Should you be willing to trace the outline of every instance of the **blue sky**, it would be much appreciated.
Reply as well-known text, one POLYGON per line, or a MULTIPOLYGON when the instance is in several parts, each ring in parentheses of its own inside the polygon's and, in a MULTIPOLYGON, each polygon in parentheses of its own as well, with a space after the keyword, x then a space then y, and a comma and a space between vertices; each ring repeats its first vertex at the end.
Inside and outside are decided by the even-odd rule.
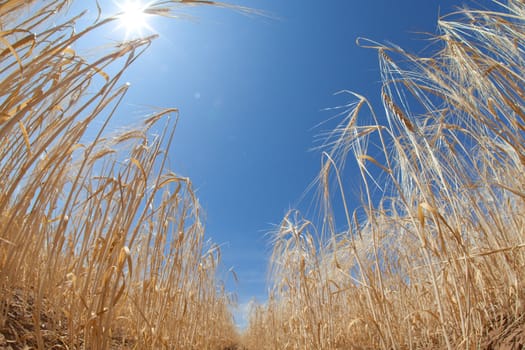
POLYGON ((411 0, 378 0, 362 1, 340 0, 312 1, 245 0, 237 4, 265 11, 270 16, 244 15, 230 10, 204 7, 180 10, 195 17, 197 21, 165 19, 151 19, 150 24, 160 35, 146 54, 132 66, 125 77, 132 85, 120 113, 120 120, 124 125, 129 118, 136 119, 150 111, 152 106, 180 108, 181 116, 173 147, 170 151, 171 169, 191 178, 206 214, 207 237, 222 245, 223 267, 221 277, 226 280, 228 289, 238 294, 240 304, 245 305, 252 297, 264 302, 266 295, 266 269, 271 248, 267 235, 291 207, 308 208, 309 199, 298 202, 305 190, 315 177, 320 166, 320 152, 310 150, 319 145, 315 137, 335 126, 337 119, 319 125, 334 116, 337 112, 325 109, 351 102, 349 95, 333 95, 338 91, 348 89, 368 97, 381 116, 379 71, 376 51, 356 46, 356 38, 364 37, 384 43, 390 41, 416 54, 430 44, 421 33, 436 32, 438 14, 444 14, 465 3, 461 1, 411 0), (227 271, 232 266, 240 279, 237 285, 227 271))

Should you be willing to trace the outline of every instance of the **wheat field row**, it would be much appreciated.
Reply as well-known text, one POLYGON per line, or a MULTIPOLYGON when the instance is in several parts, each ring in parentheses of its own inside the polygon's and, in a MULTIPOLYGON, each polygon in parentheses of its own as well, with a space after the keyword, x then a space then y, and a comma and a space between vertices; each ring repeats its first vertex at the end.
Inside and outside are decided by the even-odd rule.
MULTIPOLYGON (((67 15, 68 2, 11 0, 0 2, 0 349, 444 349, 522 349, 525 345, 525 3, 519 0, 497 3, 502 11, 464 10, 441 17, 428 54, 415 55, 398 47, 358 39, 359 46, 377 51, 382 80, 380 93, 383 106, 372 106, 365 96, 349 91, 341 122, 326 138, 322 151, 322 165, 315 183, 317 212, 308 218, 297 210, 289 211, 272 237, 268 301, 252 309, 247 330, 237 330, 232 314, 236 299, 217 277, 221 254, 219 246, 206 240, 202 210, 190 180, 167 166, 179 115, 177 108, 159 110, 144 117, 142 123, 114 133, 107 129, 130 88, 120 77, 148 48, 156 36, 118 42, 97 51, 96 56, 83 57, 72 48, 85 37, 116 22, 117 17, 101 18, 79 29, 82 18, 67 15), (348 193, 358 191, 362 200, 357 207, 350 203, 348 193)), ((183 6, 236 7, 211 1, 152 1, 147 10, 151 15, 168 16, 183 6)))

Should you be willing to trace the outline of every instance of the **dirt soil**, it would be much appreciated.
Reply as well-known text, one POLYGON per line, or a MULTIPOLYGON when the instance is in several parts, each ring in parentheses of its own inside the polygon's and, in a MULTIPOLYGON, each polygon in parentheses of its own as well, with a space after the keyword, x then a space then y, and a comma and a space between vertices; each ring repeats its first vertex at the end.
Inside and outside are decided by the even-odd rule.
POLYGON ((43 344, 46 349, 67 349, 68 347, 64 341, 67 337, 64 317, 55 314, 46 307, 45 302, 40 313, 39 329, 35 329, 34 314, 34 300, 32 296, 24 295, 23 291, 17 290, 11 293, 3 291, 0 309, 2 312, 0 320, 0 350, 5 350, 34 349, 38 348, 36 332, 40 332, 43 340, 43 344))

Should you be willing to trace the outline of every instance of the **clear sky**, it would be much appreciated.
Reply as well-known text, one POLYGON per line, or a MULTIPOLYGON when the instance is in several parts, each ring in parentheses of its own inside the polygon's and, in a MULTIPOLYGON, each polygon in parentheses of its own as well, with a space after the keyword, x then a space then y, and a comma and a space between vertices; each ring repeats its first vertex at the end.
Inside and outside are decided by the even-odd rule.
MULTIPOLYGON (((132 85, 120 113, 122 123, 148 112, 151 106, 180 108, 181 116, 174 144, 170 154, 171 167, 175 172, 191 178, 206 214, 207 236, 222 246, 223 268, 220 277, 226 280, 228 289, 237 294, 241 305, 245 305, 252 297, 264 302, 266 295, 266 269, 271 248, 266 233, 278 224, 289 208, 307 208, 308 199, 299 203, 302 194, 315 177, 320 166, 320 152, 310 150, 319 145, 315 137, 335 126, 336 120, 317 126, 337 113, 326 109, 350 102, 350 96, 333 94, 344 89, 355 91, 369 98, 381 116, 379 71, 376 51, 358 47, 355 42, 357 37, 364 37, 384 43, 389 41, 417 54, 429 44, 421 32, 436 32, 438 15, 447 13, 466 2, 445 0, 375 0, 363 1, 341 0, 243 0, 234 3, 264 11, 271 16, 246 16, 230 10, 213 8, 194 8, 183 12, 195 16, 196 20, 150 19, 150 26, 161 35, 146 54, 133 65, 125 77, 132 85), (232 266, 240 279, 237 285, 227 271, 232 266)), ((480 1, 477 6, 486 6, 489 1, 480 1)))

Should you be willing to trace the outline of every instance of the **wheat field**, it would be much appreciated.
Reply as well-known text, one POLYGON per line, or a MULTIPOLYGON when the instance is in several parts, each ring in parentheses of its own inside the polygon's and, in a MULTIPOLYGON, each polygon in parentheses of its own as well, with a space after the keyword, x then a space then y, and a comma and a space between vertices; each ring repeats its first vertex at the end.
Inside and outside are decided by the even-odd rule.
POLYGON ((308 219, 295 210, 289 213, 274 234, 271 270, 272 292, 267 303, 256 308, 245 336, 247 346, 251 349, 520 349, 525 346, 525 83, 525 4, 521 1, 512 0, 500 4, 501 11, 464 10, 442 17, 427 56, 411 54, 398 47, 386 46, 360 39, 357 44, 377 50, 382 78, 381 96, 384 109, 380 112, 363 96, 347 91, 350 102, 345 107, 345 118, 326 140, 322 166, 317 180, 319 216, 308 219), (362 204, 354 210, 347 201, 349 189, 344 179, 359 174, 358 186, 362 204), (342 211, 334 210, 336 204, 343 207, 342 211))
MULTIPOLYGON (((145 117, 142 124, 117 133, 105 132, 129 86, 119 80, 124 71, 147 49, 154 37, 119 42, 88 59, 77 54, 71 47, 85 36, 114 22, 116 18, 101 19, 84 29, 74 28, 80 17, 63 16, 68 4, 63 1, 11 1, 0 4, 1 31, 0 80, 0 177, 0 334, 0 348, 77 349, 127 348, 132 349, 224 349, 235 342, 236 330, 229 310, 231 296, 219 288, 215 273, 220 257, 219 249, 205 240, 200 208, 190 180, 171 171, 166 164, 178 117, 177 109, 162 110, 145 117), (163 132, 157 135, 147 131, 161 123, 163 132)), ((151 11, 168 14, 170 4, 151 5, 151 11)))
MULTIPOLYGON (((289 211, 272 237, 273 253, 269 268, 271 292, 266 303, 253 307, 248 328, 239 335, 231 313, 235 300, 215 276, 221 259, 220 247, 206 240, 201 209, 190 180, 168 168, 168 150, 174 139, 179 113, 176 108, 159 110, 143 118, 142 124, 114 133, 107 129, 130 87, 120 77, 149 46, 156 36, 118 42, 86 58, 71 48, 88 35, 117 21, 118 17, 100 18, 83 28, 75 28, 82 16, 67 16, 68 1, 10 1, 0 2, 0 349, 498 349, 522 349, 525 345, 525 3, 518 0, 496 3, 501 11, 467 9, 441 17, 427 54, 415 55, 400 48, 358 38, 358 46, 377 51, 382 80, 380 93, 384 109, 371 105, 365 96, 349 91, 341 124, 327 136, 322 151, 322 165, 317 178, 316 214, 308 218, 297 210, 289 211), (353 208, 348 192, 360 192, 361 204, 353 208)), ((169 16, 181 6, 208 5, 250 10, 210 1, 182 0, 149 3, 149 14, 169 16)))

